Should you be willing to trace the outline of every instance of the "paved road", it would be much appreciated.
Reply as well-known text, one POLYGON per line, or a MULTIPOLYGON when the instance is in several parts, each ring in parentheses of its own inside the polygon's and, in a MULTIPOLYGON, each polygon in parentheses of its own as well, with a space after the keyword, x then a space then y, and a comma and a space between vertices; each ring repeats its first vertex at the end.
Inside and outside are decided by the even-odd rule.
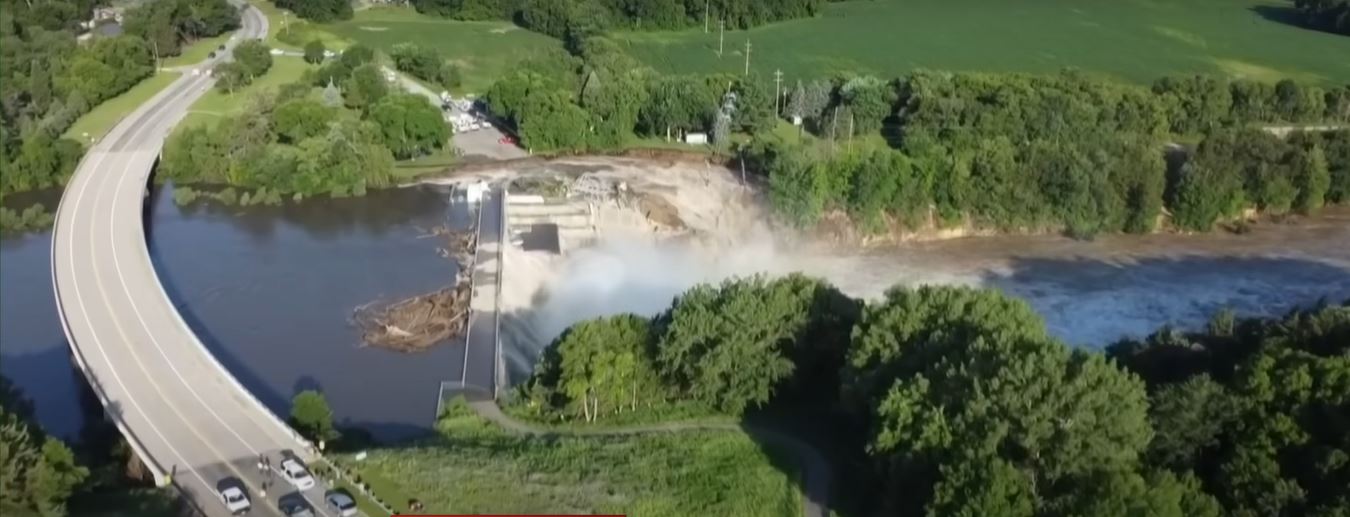
MULTIPOLYGON (((489 125, 483 129, 456 134, 453 138, 453 145, 466 157, 480 157, 496 160, 514 159, 529 156, 526 152, 515 145, 504 144, 499 141, 504 135, 498 128, 489 125)), ((443 104, 438 93, 434 92, 412 78, 392 68, 385 66, 385 72, 394 74, 401 86, 411 93, 427 97, 432 104, 439 107, 443 104)), ((457 114, 462 112, 456 107, 451 110, 457 114)))
MULTIPOLYGON (((231 476, 242 481, 254 502, 253 515, 278 515, 276 496, 292 493, 273 475, 273 488, 262 495, 266 478, 255 465, 263 453, 277 466, 286 450, 306 461, 315 459, 305 443, 258 401, 221 366, 187 326, 162 287, 148 254, 142 213, 148 178, 166 136, 194 101, 212 84, 210 76, 186 74, 125 118, 86 155, 68 185, 58 208, 52 244, 53 284, 62 321, 73 355, 115 423, 161 482, 168 477, 207 516, 228 514, 214 493, 218 481, 231 476)), ((244 10, 243 27, 228 45, 266 34, 267 20, 256 8, 244 10)), ((304 494, 322 515, 332 515, 321 507, 323 485, 304 494)), ((223 56, 204 62, 203 69, 212 65, 223 56)))

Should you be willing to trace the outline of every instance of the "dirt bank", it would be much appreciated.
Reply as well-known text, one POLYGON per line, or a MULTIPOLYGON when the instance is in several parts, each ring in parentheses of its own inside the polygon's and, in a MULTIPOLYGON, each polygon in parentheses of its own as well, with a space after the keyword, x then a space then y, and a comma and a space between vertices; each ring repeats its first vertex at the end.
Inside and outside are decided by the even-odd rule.
POLYGON ((1051 332, 1076 345, 1102 346, 1123 336, 1139 336, 1166 324, 1194 327, 1220 308, 1229 306, 1242 314, 1272 314, 1325 297, 1343 300, 1350 292, 1350 208, 1335 208, 1293 224, 1269 222, 1252 225, 1248 233, 1106 235, 1085 243, 1050 234, 960 238, 957 232, 936 233, 899 242, 860 244, 861 239, 839 239, 801 234, 769 224, 762 195, 741 185, 739 172, 705 162, 604 157, 563 159, 479 170, 442 181, 552 175, 575 179, 587 176, 625 183, 634 194, 651 198, 648 203, 600 203, 596 211, 596 232, 602 237, 593 245, 568 251, 562 256, 506 248, 502 305, 531 337, 514 348, 514 368, 528 369, 538 348, 578 319, 627 312, 650 315, 666 308, 673 297, 694 284, 756 273, 779 274, 798 271, 827 279, 851 295, 871 300, 894 285, 949 284, 994 287, 1026 300, 1045 317, 1051 332))

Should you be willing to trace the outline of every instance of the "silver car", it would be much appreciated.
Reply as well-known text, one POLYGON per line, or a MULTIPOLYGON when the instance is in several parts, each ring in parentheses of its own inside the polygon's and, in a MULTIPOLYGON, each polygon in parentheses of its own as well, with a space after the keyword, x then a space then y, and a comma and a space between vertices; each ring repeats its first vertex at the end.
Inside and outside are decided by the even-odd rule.
POLYGON ((339 490, 329 491, 325 498, 326 504, 336 512, 341 517, 349 517, 357 515, 357 506, 354 500, 345 492, 339 490))

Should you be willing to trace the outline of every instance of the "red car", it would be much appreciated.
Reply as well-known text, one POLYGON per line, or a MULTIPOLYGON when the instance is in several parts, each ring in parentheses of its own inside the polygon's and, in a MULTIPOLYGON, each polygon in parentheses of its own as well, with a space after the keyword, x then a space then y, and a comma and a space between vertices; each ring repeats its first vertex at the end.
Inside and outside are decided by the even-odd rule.
POLYGON ((499 139, 499 143, 510 145, 516 144, 515 139, 510 136, 504 136, 499 139))

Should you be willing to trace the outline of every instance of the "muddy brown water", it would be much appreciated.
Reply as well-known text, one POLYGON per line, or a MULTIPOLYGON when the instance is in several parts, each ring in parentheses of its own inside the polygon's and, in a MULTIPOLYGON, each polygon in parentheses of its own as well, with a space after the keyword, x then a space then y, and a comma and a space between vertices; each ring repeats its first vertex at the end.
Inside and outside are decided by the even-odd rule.
MULTIPOLYGON (((148 229, 152 256, 173 300, 220 360, 276 413, 286 415, 290 398, 298 389, 322 388, 341 422, 365 426, 382 438, 395 439, 426 431, 432 419, 439 382, 456 378, 460 348, 449 344, 423 354, 407 355, 359 346, 359 332, 347 322, 352 308, 377 298, 402 297, 443 287, 453 280, 453 264, 436 254, 437 239, 422 237, 431 226, 468 218, 464 209, 448 202, 449 192, 443 187, 421 186, 373 193, 361 198, 310 201, 278 207, 220 208, 175 206, 166 187, 152 199, 148 229)), ((1164 324, 1196 326, 1225 305, 1245 314, 1275 314, 1322 299, 1350 299, 1350 209, 1340 208, 1294 225, 1262 225, 1249 234, 1109 236, 1088 243, 1049 236, 969 238, 850 252, 801 265, 809 273, 825 276, 856 296, 875 297, 893 284, 950 283, 995 286, 1027 300, 1045 317, 1052 332, 1071 343, 1095 348, 1125 335, 1142 335, 1164 324)), ((76 379, 51 297, 48 233, 0 240, 0 369, 36 400, 40 422, 55 433, 73 437, 81 422, 76 379)), ((546 334, 575 317, 625 311, 656 312, 697 277, 656 270, 645 275, 641 256, 611 264, 588 292, 559 294, 554 303, 586 306, 585 314, 575 313, 540 330, 546 334), (644 291, 638 302, 626 295, 635 288, 644 291)), ((507 352, 518 358, 533 356, 533 350, 507 352)))

